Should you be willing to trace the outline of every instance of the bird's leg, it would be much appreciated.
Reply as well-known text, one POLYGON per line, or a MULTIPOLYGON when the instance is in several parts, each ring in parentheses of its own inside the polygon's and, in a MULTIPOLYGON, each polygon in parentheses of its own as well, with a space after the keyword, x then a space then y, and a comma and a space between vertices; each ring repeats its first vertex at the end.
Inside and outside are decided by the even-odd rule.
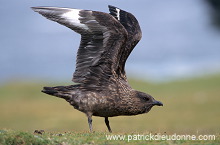
POLYGON ((88 119, 88 121, 90 132, 92 132, 92 115, 87 115, 88 119))
POLYGON ((110 127, 108 117, 105 117, 105 123, 107 127, 109 132, 111 133, 112 131, 110 127))

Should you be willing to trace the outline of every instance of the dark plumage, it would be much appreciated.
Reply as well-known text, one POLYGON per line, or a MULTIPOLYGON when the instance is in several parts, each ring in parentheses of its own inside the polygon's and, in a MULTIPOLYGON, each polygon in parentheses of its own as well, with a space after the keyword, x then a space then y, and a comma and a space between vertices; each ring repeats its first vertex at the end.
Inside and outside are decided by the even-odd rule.
POLYGON ((132 89, 127 80, 125 70, 125 63, 129 55, 141 38, 141 30, 137 20, 132 14, 122 10, 113 6, 109 6, 110 14, 95 11, 64 8, 48 7, 33 7, 32 9, 49 19, 68 27, 81 35, 81 40, 77 55, 76 68, 73 77, 73 81, 79 84, 67 86, 45 87, 41 92, 64 99, 68 102, 76 109, 87 114, 90 131, 92 131, 92 116, 97 116, 104 117, 107 128, 111 133, 108 117, 111 117, 123 115, 136 115, 149 112, 154 105, 163 106, 161 102, 155 100, 151 95, 132 89))

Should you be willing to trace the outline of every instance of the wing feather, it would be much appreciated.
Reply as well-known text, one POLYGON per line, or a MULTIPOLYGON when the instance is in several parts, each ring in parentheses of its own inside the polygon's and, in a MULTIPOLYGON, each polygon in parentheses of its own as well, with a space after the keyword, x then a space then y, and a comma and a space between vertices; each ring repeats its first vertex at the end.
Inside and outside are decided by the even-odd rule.
POLYGON ((111 15, 121 23, 125 28, 127 30, 128 36, 125 47, 121 48, 124 49, 120 51, 122 51, 122 56, 121 54, 120 61, 119 68, 118 68, 121 73, 122 77, 126 78, 125 71, 125 64, 127 59, 134 48, 140 40, 142 36, 141 30, 138 22, 136 18, 130 13, 113 6, 109 5, 109 10, 111 15))
POLYGON ((73 77, 73 81, 77 83, 91 84, 96 85, 101 85, 105 84, 109 81, 111 77, 115 77, 121 57, 121 50, 125 43, 127 39, 127 32, 122 24, 109 14, 101 12, 92 11, 86 10, 82 10, 66 8, 46 7, 33 7, 32 9, 37 12, 49 19, 56 22, 68 27, 81 35, 81 40, 79 48, 77 53, 76 68, 73 77))

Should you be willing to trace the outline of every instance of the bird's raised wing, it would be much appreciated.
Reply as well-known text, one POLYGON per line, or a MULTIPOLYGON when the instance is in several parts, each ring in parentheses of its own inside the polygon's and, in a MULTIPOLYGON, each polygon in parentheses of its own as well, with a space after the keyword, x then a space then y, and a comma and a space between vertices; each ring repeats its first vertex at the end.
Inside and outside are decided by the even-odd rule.
POLYGON ((82 10, 66 8, 48 7, 31 7, 34 11, 39 13, 49 19, 57 22, 63 25, 68 27, 81 35, 81 42, 78 51, 77 56, 76 69, 73 76, 73 81, 77 83, 91 84, 96 85, 101 85, 107 83, 111 77, 117 75, 116 72, 119 64, 121 53, 121 48, 125 43, 127 39, 127 32, 122 24, 109 14, 101 12, 92 11, 86 10, 82 10))
POLYGON ((115 17, 125 28, 127 30, 128 36, 125 47, 121 48, 123 49, 122 52, 123 52, 120 58, 119 70, 121 71, 122 77, 126 78, 125 71, 125 64, 127 59, 134 48, 140 40, 142 36, 141 30, 138 22, 136 18, 130 13, 113 6, 109 5, 109 10, 111 15, 115 17))

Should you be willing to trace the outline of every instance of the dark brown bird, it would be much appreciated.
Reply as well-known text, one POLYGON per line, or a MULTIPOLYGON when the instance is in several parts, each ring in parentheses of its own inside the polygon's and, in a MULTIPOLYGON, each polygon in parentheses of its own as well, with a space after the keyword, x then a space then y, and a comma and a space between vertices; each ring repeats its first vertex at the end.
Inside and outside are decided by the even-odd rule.
POLYGON ((104 117, 107 128, 111 133, 108 117, 126 115, 128 116, 141 114, 149 112, 154 105, 163 106, 163 105, 160 101, 156 101, 151 95, 132 89, 127 80, 125 70, 125 62, 133 49, 142 37, 141 30, 137 20, 132 14, 113 6, 109 6, 110 14, 96 11, 72 9, 68 8, 46 7, 31 7, 34 11, 39 13, 48 19, 49 19, 65 26, 80 34, 81 34, 81 40, 77 55, 76 67, 72 81, 79 84, 67 86, 45 87, 41 92, 58 97, 63 98, 68 102, 76 109, 86 114, 88 118, 89 129, 92 131, 92 116, 104 117))

